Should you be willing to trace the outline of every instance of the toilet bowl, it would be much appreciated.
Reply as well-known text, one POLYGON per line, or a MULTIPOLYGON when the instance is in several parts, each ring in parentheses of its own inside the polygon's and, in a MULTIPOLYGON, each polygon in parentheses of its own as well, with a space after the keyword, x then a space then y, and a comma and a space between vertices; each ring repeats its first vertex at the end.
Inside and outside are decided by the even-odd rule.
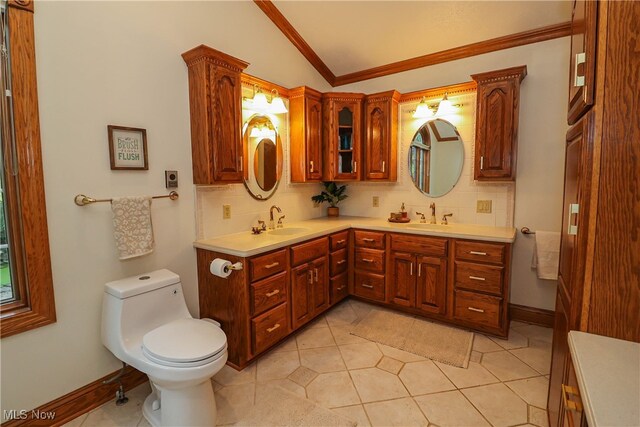
POLYGON ((144 417, 154 426, 216 426, 216 408, 211 379, 227 362, 227 339, 218 322, 208 319, 196 319, 191 316, 186 306, 179 276, 166 269, 107 283, 105 287, 102 317, 102 342, 120 360, 148 375, 152 386, 152 393, 146 398, 143 408, 144 417))

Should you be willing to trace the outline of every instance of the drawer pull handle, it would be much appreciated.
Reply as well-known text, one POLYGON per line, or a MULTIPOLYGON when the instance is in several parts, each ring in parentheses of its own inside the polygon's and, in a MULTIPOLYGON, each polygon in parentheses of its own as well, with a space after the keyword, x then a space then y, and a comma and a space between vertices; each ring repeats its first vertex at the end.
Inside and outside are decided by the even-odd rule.
POLYGON ((266 294, 267 297, 271 297, 280 293, 280 290, 277 289, 271 292, 267 293, 266 294))
POLYGON ((487 256, 487 253, 485 252, 473 251, 468 252, 473 255, 476 255, 487 256))
POLYGON ((337 287, 337 291, 343 291, 341 290, 345 289, 346 286, 344 285, 342 286, 338 288, 337 287))
POLYGON ((309 284, 313 284, 313 272, 310 268, 308 271, 309 280, 308 278, 309 281, 309 284))
POLYGON ((410 275, 413 276, 413 263, 410 263, 410 275))
POLYGON ((273 262, 275 263, 268 264, 263 267, 266 269, 270 269, 275 267, 279 265, 279 262, 273 262))
POLYGON ((371 243, 375 241, 375 239, 371 238, 362 238, 363 243, 364 242, 371 243))
POLYGON ((360 285, 365 288, 372 289, 374 288, 374 286, 363 283, 360 285))
POLYGON ((375 260, 371 259, 362 258, 362 262, 369 263, 373 263, 374 261, 375 260))
POLYGON ((574 401, 569 398, 569 395, 573 395, 579 398, 580 397, 579 392, 576 388, 562 384, 562 397, 564 404, 565 410, 571 410, 579 412, 582 412, 582 404, 578 401, 574 401))
POLYGON ((474 307, 467 307, 469 311, 471 311, 480 313, 484 313, 485 311, 486 310, 476 308, 474 307))
POLYGON ((315 278, 316 283, 318 283, 318 269, 316 268, 314 268, 314 272, 315 278))
POLYGON ((346 239, 341 239, 336 242, 337 244, 341 244, 346 243, 346 239))
POLYGON ((484 281, 487 280, 483 277, 473 276, 469 276, 469 279, 479 281, 484 281))
POLYGON ((276 323, 273 327, 269 328, 267 328, 267 332, 270 333, 271 333, 277 329, 281 326, 279 323, 276 323))
POLYGON ((337 265, 340 265, 345 263, 347 261, 343 259, 344 260, 341 260, 337 261, 337 265))

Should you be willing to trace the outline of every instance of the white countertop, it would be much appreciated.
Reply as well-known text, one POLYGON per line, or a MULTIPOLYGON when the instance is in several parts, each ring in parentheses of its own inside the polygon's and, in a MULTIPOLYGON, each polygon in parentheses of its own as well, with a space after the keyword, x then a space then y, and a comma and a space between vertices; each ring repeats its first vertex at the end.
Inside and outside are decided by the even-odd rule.
POLYGON ((568 337, 569 346, 579 386, 581 398, 588 423, 590 427, 604 426, 640 426, 640 343, 631 342, 577 331, 570 331, 568 337))
POLYGON ((290 235, 276 235, 269 231, 254 236, 250 231, 226 235, 211 239, 204 239, 194 242, 194 247, 242 257, 248 257, 339 231, 351 228, 422 235, 511 243, 515 240, 516 228, 508 227, 497 227, 463 224, 450 224, 446 226, 423 224, 413 221, 407 224, 390 223, 385 219, 341 216, 337 218, 330 218, 326 217, 290 223, 285 223, 284 229, 301 228, 305 229, 298 233, 290 235), (413 228, 422 226, 428 229, 413 228))

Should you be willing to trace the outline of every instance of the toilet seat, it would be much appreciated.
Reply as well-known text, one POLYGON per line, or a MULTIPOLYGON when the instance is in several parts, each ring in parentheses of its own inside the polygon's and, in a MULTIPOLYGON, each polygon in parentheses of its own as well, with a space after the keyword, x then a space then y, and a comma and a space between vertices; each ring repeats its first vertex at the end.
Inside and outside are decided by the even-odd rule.
POLYGON ((184 318, 167 323, 145 334, 142 340, 142 352, 150 360, 161 365, 175 367, 192 367, 205 365, 221 357, 227 349, 227 343, 226 336, 220 328, 211 322, 190 318, 184 318))

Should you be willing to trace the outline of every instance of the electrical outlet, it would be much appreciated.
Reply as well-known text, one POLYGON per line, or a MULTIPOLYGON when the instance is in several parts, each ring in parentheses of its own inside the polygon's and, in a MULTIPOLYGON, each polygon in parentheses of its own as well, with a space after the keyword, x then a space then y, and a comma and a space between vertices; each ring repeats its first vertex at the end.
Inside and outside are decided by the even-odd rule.
POLYGON ((491 213, 492 211, 492 200, 477 200, 477 213, 491 213))
POLYGON ((230 219, 231 217, 231 205, 227 204, 226 204, 224 205, 223 206, 223 219, 230 219))
POLYGON ((372 203, 372 207, 379 207, 379 196, 373 196, 372 203))

